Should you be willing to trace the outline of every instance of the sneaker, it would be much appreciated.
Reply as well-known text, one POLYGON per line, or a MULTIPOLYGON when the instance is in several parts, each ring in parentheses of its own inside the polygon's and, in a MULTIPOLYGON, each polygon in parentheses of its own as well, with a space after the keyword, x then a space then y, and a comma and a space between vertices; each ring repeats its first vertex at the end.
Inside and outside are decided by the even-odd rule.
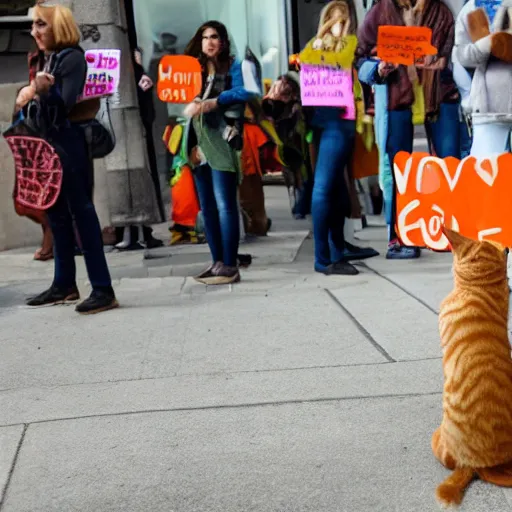
POLYGON ((120 252, 124 252, 135 251, 144 250, 145 248, 139 241, 131 243, 127 246, 116 246, 116 247, 120 252))
POLYGON ((402 245, 397 241, 392 241, 388 246, 388 250, 386 255, 386 259, 395 259, 400 260, 413 259, 418 259, 421 255, 421 249, 418 247, 407 247, 402 245))
POLYGON ((366 248, 355 246, 345 241, 345 249, 343 255, 343 261, 348 262, 348 261, 361 260, 368 259, 374 257, 379 256, 379 253, 371 247, 366 248))
POLYGON ((90 296, 76 307, 76 312, 86 315, 99 313, 105 311, 118 308, 119 304, 112 289, 106 290, 93 290, 90 296))
POLYGON ((40 307, 76 303, 80 297, 76 285, 66 290, 60 290, 53 285, 48 290, 34 297, 27 300, 26 304, 31 307, 40 307))
POLYGON ((222 265, 222 263, 220 262, 216 262, 203 271, 203 272, 193 278, 197 281, 202 284, 209 284, 208 280, 212 279, 215 277, 215 273, 214 273, 218 266, 222 265))
POLYGON ((315 264, 315 271, 321 273, 325 275, 337 275, 354 276, 360 274, 356 267, 345 261, 342 261, 326 266, 315 264))
POLYGON ((213 271, 214 277, 206 279, 206 284, 211 285, 221 285, 232 284, 240 282, 241 278, 240 273, 238 267, 233 267, 222 264, 219 264, 213 271))

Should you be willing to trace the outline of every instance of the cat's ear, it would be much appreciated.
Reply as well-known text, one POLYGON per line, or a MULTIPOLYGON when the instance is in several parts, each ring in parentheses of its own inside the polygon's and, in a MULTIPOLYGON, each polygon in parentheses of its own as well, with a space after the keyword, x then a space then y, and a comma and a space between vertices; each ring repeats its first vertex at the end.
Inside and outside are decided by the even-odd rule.
POLYGON ((443 225, 442 231, 447 238, 453 250, 456 251, 467 245, 473 241, 465 237, 459 233, 450 229, 443 225))

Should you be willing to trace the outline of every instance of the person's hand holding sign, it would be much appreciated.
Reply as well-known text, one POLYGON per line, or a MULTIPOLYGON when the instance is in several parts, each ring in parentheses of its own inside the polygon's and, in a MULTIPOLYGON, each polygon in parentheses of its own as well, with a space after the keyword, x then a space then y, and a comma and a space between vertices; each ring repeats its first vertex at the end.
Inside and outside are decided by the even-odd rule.
POLYGON ((418 69, 435 70, 441 70, 445 68, 447 64, 447 61, 445 57, 438 58, 436 55, 428 55, 424 58, 414 64, 418 69))
POLYGON ((391 73, 397 69, 397 66, 394 64, 382 61, 380 61, 378 65, 378 72, 379 76, 383 79, 387 78, 391 73))

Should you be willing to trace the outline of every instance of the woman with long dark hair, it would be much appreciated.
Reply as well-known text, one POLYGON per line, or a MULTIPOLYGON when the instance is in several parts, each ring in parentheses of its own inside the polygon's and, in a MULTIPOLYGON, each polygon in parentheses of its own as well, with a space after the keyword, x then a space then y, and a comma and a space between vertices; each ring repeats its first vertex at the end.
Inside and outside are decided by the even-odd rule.
POLYGON ((241 63, 232 56, 230 41, 226 27, 218 21, 208 21, 200 27, 186 48, 185 53, 198 59, 201 64, 203 73, 203 84, 201 95, 185 108, 185 115, 192 118, 195 135, 203 164, 197 167, 194 173, 199 198, 204 218, 206 235, 212 257, 212 264, 195 279, 203 284, 230 284, 240 281, 240 275, 237 264, 237 255, 240 236, 239 213, 237 197, 237 190, 240 179, 240 157, 239 152, 241 136, 235 122, 243 118, 244 104, 256 95, 244 87, 241 63))

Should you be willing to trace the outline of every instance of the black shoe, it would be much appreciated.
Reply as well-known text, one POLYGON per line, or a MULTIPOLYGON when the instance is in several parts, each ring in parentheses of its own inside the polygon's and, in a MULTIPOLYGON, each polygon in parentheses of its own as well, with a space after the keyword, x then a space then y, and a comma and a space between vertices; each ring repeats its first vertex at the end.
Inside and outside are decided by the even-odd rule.
POLYGON ((345 248, 343 256, 342 261, 349 261, 362 260, 379 256, 379 253, 371 247, 359 247, 351 244, 345 241, 345 248))
POLYGON ((99 313, 105 311, 117 308, 119 304, 116 299, 114 292, 111 288, 107 290, 93 290, 90 296, 76 307, 76 312, 86 315, 99 313))
POLYGON ((252 263, 252 255, 248 254, 238 254, 237 257, 239 267, 246 268, 248 268, 252 263))
POLYGON ((150 236, 144 243, 147 249, 151 249, 163 247, 164 245, 163 241, 150 236))
POLYGON ((31 307, 39 307, 63 304, 69 304, 78 301, 80 297, 77 287, 74 286, 66 290, 61 290, 53 285, 48 290, 34 297, 27 300, 26 304, 31 307))
POLYGON ((315 271, 327 275, 341 275, 352 276, 360 274, 356 267, 347 262, 340 261, 334 264, 332 264, 326 267, 315 263, 315 271))

